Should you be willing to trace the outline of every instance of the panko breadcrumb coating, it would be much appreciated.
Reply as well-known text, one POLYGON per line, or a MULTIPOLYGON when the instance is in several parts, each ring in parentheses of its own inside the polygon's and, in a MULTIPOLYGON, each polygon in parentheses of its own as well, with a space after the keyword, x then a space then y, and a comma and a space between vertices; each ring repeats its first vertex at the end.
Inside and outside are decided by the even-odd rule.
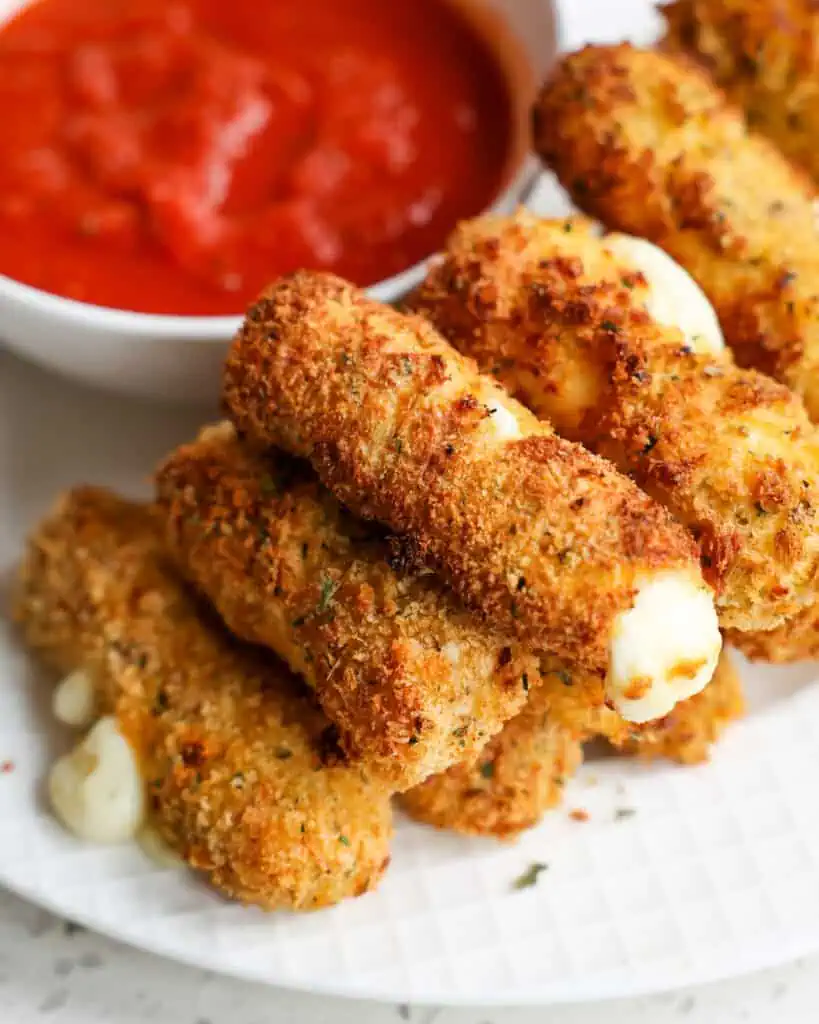
POLYGON ((535 147, 581 209, 599 218, 607 227, 636 234, 657 243, 691 273, 715 307, 727 341, 741 366, 752 366, 777 378, 803 397, 812 420, 819 420, 819 239, 815 214, 816 190, 807 175, 793 167, 769 140, 749 132, 739 109, 732 107, 706 74, 684 58, 622 46, 590 46, 561 60, 544 87, 534 110, 535 147))
POLYGON ((819 133, 819 9, 814 0, 676 0, 660 10, 667 22, 667 32, 662 44, 666 49, 687 54, 703 65, 735 104, 743 108, 749 125, 775 142, 785 154, 819 181, 819 155, 815 146, 819 133))
POLYGON ((724 651, 712 680, 702 692, 678 704, 666 718, 631 730, 611 712, 603 712, 596 722, 573 716, 565 695, 571 694, 573 680, 558 668, 533 694, 526 708, 491 741, 476 760, 453 767, 401 796, 399 805, 414 818, 437 827, 470 834, 512 838, 537 823, 547 811, 562 802, 564 784, 581 764, 582 742, 604 735, 621 753, 650 758, 665 757, 688 764, 707 760, 711 748, 730 722, 740 717, 744 709, 740 678, 724 651))
POLYGON ((548 709, 548 700, 537 690, 522 713, 511 721, 484 749, 479 758, 452 767, 400 796, 400 806, 413 818, 439 828, 464 833, 509 839, 538 823, 546 811, 561 802, 565 783, 582 762, 582 746, 578 739, 555 722, 548 709))
POLYGON ((308 910, 329 905, 374 888, 389 861, 391 815, 387 792, 340 758, 327 721, 279 660, 241 646, 226 633, 210 611, 198 605, 164 564, 158 528, 145 509, 99 489, 81 488, 67 494, 32 535, 17 586, 15 614, 27 643, 53 668, 64 673, 80 668, 91 673, 102 713, 115 714, 119 728, 136 751, 148 789, 153 822, 169 845, 227 896, 270 909, 308 910))
POLYGON ((480 625, 434 576, 399 571, 403 553, 368 526, 350 516, 318 481, 308 464, 278 452, 258 453, 239 442, 230 423, 204 430, 198 440, 171 454, 157 472, 157 500, 169 550, 182 573, 210 599, 234 635, 271 648, 314 688, 320 705, 337 728, 342 749, 395 789, 405 789, 461 760, 472 758, 522 707, 540 678, 538 658, 522 652, 510 638, 480 625))
POLYGON ((797 616, 776 629, 767 632, 745 633, 730 630, 726 635, 726 639, 740 650, 752 661, 780 664, 809 660, 819 660, 819 603, 806 609, 797 616))
MULTIPOLYGON (((668 514, 602 460, 558 436, 461 357, 422 318, 406 316, 373 301, 349 283, 327 274, 301 272, 272 285, 250 310, 227 359, 224 387, 225 403, 238 429, 257 443, 279 446, 310 459, 323 482, 352 510, 411 537, 442 572, 463 600, 495 627, 513 630, 523 641, 602 674, 608 670, 614 629, 633 605, 641 583, 670 573, 701 602, 704 588, 692 541, 668 514)), ((652 678, 628 676, 615 682, 637 702, 655 684, 652 678)), ((704 666, 716 655, 710 648, 697 664, 704 666)))
POLYGON ((816 600, 819 571, 819 435, 798 398, 785 387, 755 371, 737 368, 728 352, 697 354, 676 327, 658 324, 647 311, 646 278, 615 245, 624 236, 597 237, 592 223, 580 217, 548 222, 522 210, 512 217, 486 216, 460 224, 411 301, 455 347, 493 374, 530 409, 611 461, 687 526, 700 545, 705 576, 715 586, 721 626, 751 631, 772 629, 816 600))

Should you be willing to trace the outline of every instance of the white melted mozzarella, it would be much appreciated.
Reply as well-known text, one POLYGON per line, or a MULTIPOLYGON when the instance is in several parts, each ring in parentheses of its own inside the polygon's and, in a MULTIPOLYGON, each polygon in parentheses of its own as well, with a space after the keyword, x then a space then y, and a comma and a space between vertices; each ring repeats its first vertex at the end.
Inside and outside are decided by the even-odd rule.
POLYGON ((168 869, 176 869, 184 866, 184 862, 181 856, 165 840, 153 826, 145 825, 138 833, 136 837, 138 844, 147 857, 159 868, 168 869))
POLYGON ((659 324, 676 327, 681 330, 689 347, 698 354, 711 355, 721 352, 725 347, 723 335, 715 311, 703 292, 691 276, 663 250, 644 239, 622 234, 611 234, 604 239, 605 246, 616 256, 643 273, 648 285, 647 312, 659 324))
POLYGON ((52 767, 48 786, 51 803, 56 815, 70 831, 81 838, 100 843, 122 842, 134 838, 143 823, 145 809, 144 788, 135 754, 127 741, 118 730, 115 718, 109 716, 100 719, 74 750, 59 759, 52 767))
POLYGON ((632 608, 621 614, 613 632, 610 648, 610 667, 606 684, 607 696, 621 716, 628 721, 640 723, 663 717, 679 702, 701 691, 710 681, 716 668, 722 642, 711 591, 684 572, 666 572, 640 584, 632 608))
POLYGON ((485 422, 485 430, 491 435, 492 439, 501 443, 521 439, 521 433, 516 414, 504 404, 505 395, 498 389, 487 387, 478 395, 478 399, 486 408, 489 414, 485 422))
POLYGON ((96 718, 96 702, 93 681, 88 673, 80 669, 72 672, 62 680, 54 692, 52 707, 53 713, 59 722, 76 728, 88 728, 96 718))

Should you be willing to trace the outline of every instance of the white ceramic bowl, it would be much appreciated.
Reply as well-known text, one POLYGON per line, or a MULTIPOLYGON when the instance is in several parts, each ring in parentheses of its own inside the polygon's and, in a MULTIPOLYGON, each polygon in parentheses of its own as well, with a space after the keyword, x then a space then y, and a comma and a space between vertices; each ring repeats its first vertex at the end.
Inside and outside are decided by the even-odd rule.
MULTIPOLYGON (((164 400, 191 402, 213 401, 218 392, 220 367, 228 344, 240 321, 240 316, 193 316, 153 315, 115 310, 63 298, 0 275, 0 337, 8 346, 29 359, 65 375, 108 390, 164 400)), ((556 52, 556 29, 552 0, 482 0, 488 15, 512 38, 530 66, 515 71, 533 83, 541 80, 556 52)), ((491 208, 502 211, 510 209, 523 198, 537 171, 532 157, 522 152, 505 189, 491 208)), ((421 280, 425 265, 419 264, 370 288, 370 294, 383 301, 397 301, 421 280)), ((0 0, 0 23, 23 6, 29 0, 0 0)))

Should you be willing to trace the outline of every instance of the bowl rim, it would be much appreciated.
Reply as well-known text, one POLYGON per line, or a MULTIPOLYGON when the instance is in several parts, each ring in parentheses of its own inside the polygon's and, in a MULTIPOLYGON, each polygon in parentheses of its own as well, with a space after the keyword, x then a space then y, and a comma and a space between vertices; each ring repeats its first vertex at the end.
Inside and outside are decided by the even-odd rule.
MULTIPOLYGON (((0 302, 12 302, 36 314, 50 316, 76 326, 83 326, 135 338, 150 338, 160 335, 167 340, 186 339, 221 341, 234 332, 243 315, 240 309, 235 314, 200 315, 148 313, 104 306, 70 298, 19 281, 8 275, 0 273, 0 302)), ((539 173, 537 162, 532 152, 525 152, 510 179, 483 213, 501 212, 511 201, 523 204, 539 173)), ((429 261, 436 255, 432 251, 428 256, 395 275, 375 282, 364 289, 372 298, 387 302, 394 302, 421 281, 429 261)))

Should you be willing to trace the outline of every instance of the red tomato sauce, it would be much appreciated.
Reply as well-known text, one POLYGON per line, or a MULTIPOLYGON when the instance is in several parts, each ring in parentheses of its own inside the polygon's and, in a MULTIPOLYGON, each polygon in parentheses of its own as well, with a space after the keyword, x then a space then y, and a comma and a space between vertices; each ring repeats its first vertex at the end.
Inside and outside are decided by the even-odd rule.
POLYGON ((275 276, 302 267, 333 269, 363 286, 403 270, 439 247, 453 223, 486 207, 501 187, 513 141, 512 95, 499 61, 465 17, 441 0, 39 0, 0 29, 0 273, 51 292, 86 302, 137 311, 185 314, 236 314, 275 276))

